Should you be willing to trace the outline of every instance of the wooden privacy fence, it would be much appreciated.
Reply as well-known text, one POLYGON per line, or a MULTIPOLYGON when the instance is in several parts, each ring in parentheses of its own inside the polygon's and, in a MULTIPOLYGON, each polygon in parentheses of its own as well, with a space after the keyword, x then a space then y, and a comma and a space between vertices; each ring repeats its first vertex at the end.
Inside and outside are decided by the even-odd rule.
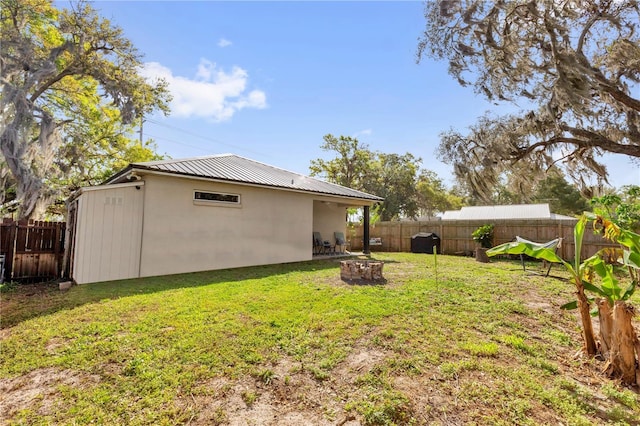
MULTIPOLYGON (((421 221, 409 222, 380 222, 370 228, 370 238, 381 238, 382 245, 371 246, 371 251, 411 252, 411 237, 420 232, 431 232, 437 234, 441 240, 441 250, 443 254, 471 255, 479 245, 471 238, 472 232, 480 226, 486 224, 494 224, 494 245, 512 241, 518 236, 537 242, 547 242, 559 237, 563 238, 562 244, 558 251, 559 255, 566 260, 574 259, 575 249, 573 231, 577 220, 563 220, 542 219, 538 220, 462 220, 458 221, 448 220, 421 221)), ((582 254, 583 259, 592 255, 601 248, 618 246, 607 241, 601 236, 588 231, 584 235, 582 254)), ((362 243, 363 233, 362 226, 358 225, 352 229, 348 229, 348 237, 351 241, 350 246, 352 250, 362 250, 362 243)))
POLYGON ((61 274, 66 224, 65 222, 23 221, 15 221, 10 218, 4 218, 0 227, 0 255, 4 255, 4 280, 9 280, 36 282, 59 278, 61 274))

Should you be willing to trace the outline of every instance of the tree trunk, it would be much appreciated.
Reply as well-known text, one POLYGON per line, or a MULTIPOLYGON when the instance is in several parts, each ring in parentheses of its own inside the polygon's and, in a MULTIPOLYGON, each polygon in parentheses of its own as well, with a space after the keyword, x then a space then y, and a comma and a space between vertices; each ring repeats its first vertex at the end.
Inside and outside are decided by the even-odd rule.
POLYGON ((616 376, 620 376, 623 384, 627 385, 638 384, 637 374, 638 374, 636 353, 638 345, 638 338, 632 324, 632 318, 635 314, 633 306, 622 301, 616 301, 613 310, 613 322, 612 345, 610 354, 611 372, 616 376))
POLYGON ((584 288, 581 283, 577 283, 577 300, 582 322, 584 345, 585 343, 585 350, 588 355, 592 357, 596 355, 597 350, 590 313, 589 302, 584 293, 584 288))
POLYGON ((596 301, 598 312, 600 328, 601 352, 604 357, 608 359, 611 346, 613 323, 612 310, 607 300, 599 297, 596 301))
POLYGON ((29 108, 28 103, 21 102, 14 112, 16 117, 6 125, 0 137, 0 149, 10 172, 16 183, 16 195, 19 202, 18 219, 25 219, 40 218, 43 214, 54 193, 45 183, 47 178, 52 178, 51 166, 55 157, 55 152, 60 140, 56 132, 57 128, 53 118, 44 113, 38 126, 39 138, 31 141, 29 134, 35 125, 30 115, 34 112, 29 108))

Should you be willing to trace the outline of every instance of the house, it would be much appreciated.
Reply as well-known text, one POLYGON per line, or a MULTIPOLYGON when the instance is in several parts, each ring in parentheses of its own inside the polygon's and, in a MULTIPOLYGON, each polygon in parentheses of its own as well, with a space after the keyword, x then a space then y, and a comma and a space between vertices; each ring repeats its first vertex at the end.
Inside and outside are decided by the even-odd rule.
POLYGON ((441 220, 503 220, 526 219, 542 219, 565 220, 575 220, 575 218, 567 216, 551 213, 548 203, 542 204, 499 205, 487 206, 474 206, 462 207, 461 210, 444 212, 441 220))
POLYGON ((364 207, 367 223, 369 207, 383 198, 295 173, 232 154, 224 154, 194 158, 169 160, 131 164, 99 186, 81 188, 69 201, 70 276, 79 284, 93 282, 249 266, 311 260, 313 255, 312 233, 320 232, 325 240, 332 240, 335 231, 346 233, 347 207, 364 207))

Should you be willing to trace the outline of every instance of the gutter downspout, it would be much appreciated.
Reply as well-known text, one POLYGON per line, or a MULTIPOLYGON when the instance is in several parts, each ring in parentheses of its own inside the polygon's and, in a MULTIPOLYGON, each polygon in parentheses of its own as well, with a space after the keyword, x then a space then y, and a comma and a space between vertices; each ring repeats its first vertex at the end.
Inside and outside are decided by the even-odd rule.
MULTIPOLYGON (((141 219, 140 242, 140 250, 138 258, 138 265, 137 278, 141 278, 141 270, 143 258, 143 250, 145 234, 144 229, 145 231, 145 217, 146 195, 146 185, 142 186, 143 191, 142 196, 142 206, 141 219)), ((135 188, 138 189, 138 187, 135 188)))

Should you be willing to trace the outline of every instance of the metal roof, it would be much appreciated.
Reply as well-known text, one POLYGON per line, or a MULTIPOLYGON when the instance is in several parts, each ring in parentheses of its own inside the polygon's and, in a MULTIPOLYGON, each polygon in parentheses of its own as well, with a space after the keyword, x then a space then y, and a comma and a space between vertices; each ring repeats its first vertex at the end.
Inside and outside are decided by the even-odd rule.
POLYGON ((193 177, 205 178, 218 181, 233 182, 323 194, 375 201, 382 201, 383 198, 363 192, 282 169, 233 154, 216 155, 183 159, 176 159, 137 163, 133 163, 107 180, 105 184, 117 183, 126 177, 128 173, 135 170, 160 172, 193 177))
POLYGON ((458 210, 448 210, 450 211, 445 211, 442 215, 441 220, 459 220, 460 212, 462 211, 458 210))
POLYGON ((446 211, 443 215, 442 220, 488 220, 521 219, 575 219, 568 216, 559 215, 550 212, 549 205, 545 204, 498 205, 492 206, 472 206, 464 207, 458 211, 446 211))

